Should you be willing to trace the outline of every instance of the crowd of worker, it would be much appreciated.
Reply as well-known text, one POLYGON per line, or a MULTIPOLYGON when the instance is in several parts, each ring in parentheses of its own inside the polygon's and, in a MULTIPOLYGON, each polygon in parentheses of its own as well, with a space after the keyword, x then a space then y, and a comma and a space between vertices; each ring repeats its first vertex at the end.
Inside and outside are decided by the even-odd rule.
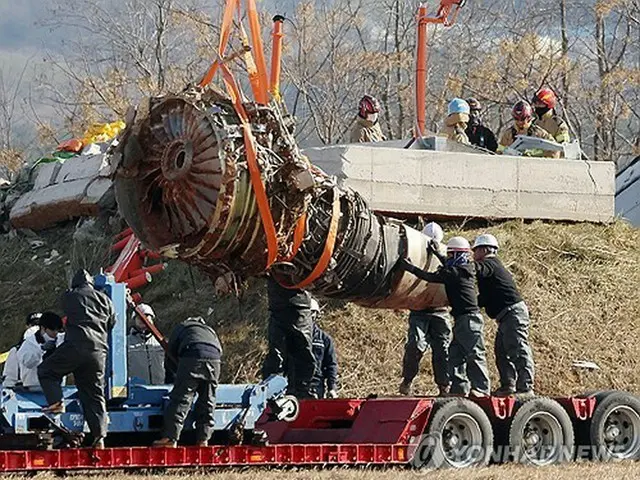
MULTIPOLYGON (((448 110, 441 129, 438 135, 463 144, 472 145, 494 153, 509 153, 508 149, 515 141, 518 136, 534 137, 562 144, 570 141, 568 124, 556 112, 558 98, 550 88, 542 88, 536 92, 531 102, 521 100, 514 104, 511 111, 513 123, 505 128, 498 136, 484 123, 482 105, 476 98, 467 99, 455 98, 448 103, 448 110)), ((377 142, 386 140, 378 120, 381 109, 378 99, 366 94, 359 102, 357 118, 351 132, 350 139, 352 143, 361 142, 377 142)), ((559 158, 561 154, 559 150, 546 150, 541 148, 527 150, 526 155, 559 158)))
POLYGON ((534 393, 534 366, 532 352, 528 343, 529 313, 512 276, 497 256, 499 245, 495 236, 488 234, 479 235, 472 246, 465 238, 457 236, 450 239, 445 247, 441 244, 444 234, 439 224, 429 223, 423 232, 431 238, 427 248, 443 265, 435 272, 427 272, 412 264, 410 259, 400 259, 400 266, 425 281, 444 284, 454 324, 451 328, 448 308, 437 308, 410 312, 409 329, 403 362, 403 379, 398 391, 404 395, 409 395, 423 355, 429 346, 432 350, 432 364, 435 382, 441 395, 468 396, 478 398, 490 395, 499 396, 515 395, 522 398, 532 397, 534 393), (491 393, 483 330, 484 323, 481 308, 499 325, 493 348, 501 385, 491 393))
MULTIPOLYGON (((73 375, 84 417, 91 434, 93 448, 104 448, 108 427, 105 392, 105 380, 109 333, 116 323, 115 309, 111 299, 94 285, 94 279, 86 270, 80 270, 73 277, 70 289, 63 294, 62 307, 64 318, 54 312, 32 313, 27 317, 25 330, 19 342, 10 349, 3 372, 3 387, 43 393, 48 404, 42 408, 44 415, 57 415, 65 412, 62 386, 67 376, 73 375)), ((201 317, 190 317, 174 327, 165 347, 152 332, 156 318, 154 310, 148 304, 140 304, 131 312, 129 333, 127 337, 127 371, 130 382, 150 385, 173 384, 166 410, 162 438, 153 445, 169 447, 176 446, 188 414, 193 410, 197 446, 207 445, 213 433, 216 392, 221 369, 222 345, 214 329, 201 317)), ((263 376, 283 375, 289 378, 289 392, 301 397, 336 398, 338 385, 337 361, 333 339, 319 327, 317 321, 321 311, 318 301, 305 291, 285 289, 269 279, 269 352, 263 366, 263 376)))

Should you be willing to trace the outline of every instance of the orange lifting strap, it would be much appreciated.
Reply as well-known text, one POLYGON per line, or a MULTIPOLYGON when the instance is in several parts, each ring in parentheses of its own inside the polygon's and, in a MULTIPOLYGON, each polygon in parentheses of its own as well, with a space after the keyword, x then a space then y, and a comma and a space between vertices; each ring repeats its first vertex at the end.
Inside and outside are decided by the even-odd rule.
MULTIPOLYGON (((242 103, 242 93, 232 73, 223 60, 223 55, 229 41, 234 11, 240 8, 239 0, 227 0, 222 24, 218 58, 211 66, 200 84, 202 88, 212 81, 218 69, 222 71, 223 79, 236 111, 243 124, 245 146, 250 176, 267 242, 267 270, 279 258, 277 234, 261 173, 257 157, 256 145, 246 111, 242 103)), ((267 72, 255 0, 247 0, 251 33, 256 53, 257 82, 252 81, 252 89, 257 102, 268 104, 268 85, 267 72)), ((335 245, 340 214, 340 203, 338 194, 334 191, 334 196, 330 226, 323 252, 317 264, 309 276, 297 285, 287 288, 298 289, 307 287, 321 276, 329 265, 335 245)), ((291 254, 286 261, 292 260, 298 252, 304 238, 306 227, 306 213, 298 219, 294 233, 294 242, 291 254)), ((247 36, 241 29, 241 36, 247 36)), ((252 59, 248 56, 248 66, 252 59)))
POLYGON ((337 192, 334 188, 334 196, 332 208, 332 215, 329 230, 322 255, 315 267, 308 277, 296 285, 285 288, 296 289, 304 289, 316 280, 325 272, 328 267, 334 251, 338 228, 338 221, 340 217, 340 200, 337 192))

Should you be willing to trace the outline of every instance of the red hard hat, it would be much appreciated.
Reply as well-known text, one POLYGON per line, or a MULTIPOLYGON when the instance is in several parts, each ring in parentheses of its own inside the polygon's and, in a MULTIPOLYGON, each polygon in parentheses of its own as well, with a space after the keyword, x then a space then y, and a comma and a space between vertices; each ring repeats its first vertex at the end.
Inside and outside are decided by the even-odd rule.
POLYGON ((557 98, 555 93, 549 88, 542 88, 536 93, 534 97, 533 102, 540 102, 547 106, 550 109, 554 109, 557 104, 557 98))
POLYGON ((515 120, 521 121, 525 121, 533 117, 533 110, 531 106, 528 102, 524 101, 518 101, 513 107, 512 111, 512 115, 515 120))
POLYGON ((367 114, 378 113, 380 110, 380 105, 378 100, 374 96, 366 95, 362 97, 359 103, 359 114, 362 118, 366 118, 367 114))

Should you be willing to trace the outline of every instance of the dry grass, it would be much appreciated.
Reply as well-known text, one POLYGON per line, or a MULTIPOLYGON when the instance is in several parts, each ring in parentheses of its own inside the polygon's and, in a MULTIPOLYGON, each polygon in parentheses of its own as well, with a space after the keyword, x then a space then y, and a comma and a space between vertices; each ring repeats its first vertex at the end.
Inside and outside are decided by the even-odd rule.
MULTIPOLYGON (((542 480, 553 478, 560 480, 628 480, 640 478, 640 464, 634 463, 608 464, 591 464, 590 463, 546 468, 527 468, 516 466, 504 466, 476 469, 468 469, 463 472, 454 470, 444 471, 397 469, 330 469, 324 470, 302 469, 273 470, 253 469, 240 470, 236 469, 208 470, 195 473, 191 470, 182 472, 168 471, 162 474, 152 473, 144 476, 141 472, 126 474, 118 473, 104 474, 106 473, 70 474, 74 480, 95 480, 99 478, 109 480, 184 480, 188 479, 201 480, 213 478, 223 478, 227 480, 275 480, 283 478, 290 480, 368 480, 392 478, 396 480, 417 480, 421 478, 432 480, 456 480, 462 478, 466 480, 512 480, 519 479, 542 480)), ((35 475, 35 480, 52 480, 56 477, 50 473, 35 475)))
MULTIPOLYGON (((620 222, 609 225, 576 224, 572 225, 537 222, 529 224, 513 221, 486 229, 497 235, 503 246, 501 255, 513 272, 532 313, 531 339, 537 366, 537 388, 543 394, 570 394, 588 390, 614 388, 640 392, 640 346, 637 341, 640 331, 640 304, 637 290, 640 283, 640 231, 620 222), (574 360, 592 360, 603 368, 598 372, 585 372, 571 368, 574 360)), ((172 263, 168 272, 158 275, 155 282, 143 292, 145 299, 154 306, 160 318, 160 325, 167 333, 172 324, 192 314, 206 315, 210 307, 215 311, 208 319, 219 331, 225 350, 223 382, 255 381, 266 349, 266 300, 262 281, 254 280, 241 302, 233 298, 215 299, 209 280, 180 263, 172 263)), ((407 326, 407 313, 365 309, 349 304, 330 303, 321 322, 337 341, 344 396, 362 396, 370 393, 395 394, 400 378, 401 361, 407 326)), ((49 308, 55 305, 55 298, 65 285, 66 272, 62 264, 46 271, 40 264, 28 261, 30 253, 21 239, 0 240, 0 294, 1 326, 7 334, 0 341, 4 348, 13 341, 12 329, 19 328, 24 314, 34 308, 49 308)), ((430 362, 426 359, 416 386, 417 392, 424 394, 433 391, 430 362)), ((491 344, 495 329, 492 321, 486 321, 486 334, 490 360, 493 363, 491 344)), ((450 233, 462 233, 470 239, 484 230, 458 229, 449 224, 450 233)), ((67 258, 72 255, 62 249, 66 239, 56 233, 56 243, 67 258)))

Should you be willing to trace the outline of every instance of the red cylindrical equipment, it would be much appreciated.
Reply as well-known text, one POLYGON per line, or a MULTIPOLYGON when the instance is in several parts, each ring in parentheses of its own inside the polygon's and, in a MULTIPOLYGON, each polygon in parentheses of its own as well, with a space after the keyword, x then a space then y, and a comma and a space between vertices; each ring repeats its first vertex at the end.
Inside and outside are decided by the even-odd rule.
POLYGON ((278 101, 281 99, 280 92, 281 60, 283 40, 283 25, 285 17, 278 15, 273 18, 272 43, 271 72, 270 73, 270 92, 274 99, 278 101))
POLYGON ((146 285, 152 281, 152 276, 148 273, 143 273, 143 274, 130 278, 126 282, 127 287, 131 290, 136 290, 146 285))
POLYGON ((417 34, 415 78, 415 93, 416 125, 414 129, 414 138, 418 138, 424 136, 426 125, 426 97, 427 75, 427 56, 428 28, 427 9, 426 5, 422 4, 418 7, 417 22, 417 34))

